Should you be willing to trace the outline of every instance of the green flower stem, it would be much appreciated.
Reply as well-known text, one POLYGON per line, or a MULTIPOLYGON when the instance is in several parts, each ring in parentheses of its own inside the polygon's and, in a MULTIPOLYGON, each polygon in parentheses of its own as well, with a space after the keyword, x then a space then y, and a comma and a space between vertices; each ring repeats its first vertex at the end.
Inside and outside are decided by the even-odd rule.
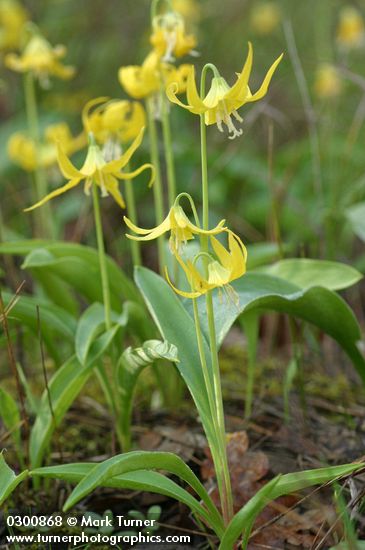
POLYGON ((215 392, 212 383, 212 378, 208 367, 204 350, 203 337, 199 316, 199 313, 196 299, 193 299, 193 304, 194 318, 197 340, 199 355, 208 397, 209 405, 215 431, 215 441, 211 441, 210 444, 213 461, 216 469, 218 488, 221 495, 225 494, 225 488, 224 483, 225 477, 224 464, 221 457, 226 454, 225 443, 225 437, 222 441, 218 418, 216 414, 216 405, 215 392))
POLYGON ((94 216, 96 232, 99 261, 101 278, 102 290, 104 306, 106 330, 108 330, 112 327, 111 316, 110 291, 106 262, 102 224, 101 217, 99 195, 97 185, 93 182, 92 188, 93 200, 94 216))
MULTIPOLYGON (((34 75, 29 71, 24 77, 24 86, 26 110, 28 123, 28 131, 35 144, 36 152, 36 168, 34 172, 35 196, 35 202, 41 200, 47 193, 47 183, 44 172, 38 161, 38 157, 41 139, 40 141, 39 119, 36 98, 34 75)), ((54 237, 51 211, 50 204, 47 202, 36 214, 35 224, 37 231, 41 237, 54 237)))
POLYGON ((168 194, 169 206, 172 205, 176 197, 176 184, 175 167, 173 150, 172 145, 171 131, 170 120, 170 116, 168 106, 166 99, 164 90, 162 90, 160 94, 161 100, 161 109, 163 138, 165 155, 167 172, 168 194))
MULTIPOLYGON (((153 98, 148 98, 146 102, 148 118, 148 126, 150 146, 151 163, 155 166, 155 180, 153 186, 154 199, 156 223, 160 225, 164 218, 164 213, 163 196, 160 164, 158 142, 157 128, 154 116, 153 98)), ((157 239, 159 265, 160 273, 163 273, 166 265, 164 240, 162 236, 157 239)))
POLYGON ((173 11, 172 4, 171 0, 152 0, 151 9, 151 23, 158 13, 158 7, 160 3, 165 3, 169 11, 173 11))
MULTIPOLYGON (((213 376, 213 381, 218 433, 217 436, 220 440, 221 462, 221 471, 217 470, 217 480, 221 474, 223 478, 220 483, 222 490, 220 494, 221 498, 222 510, 225 523, 227 525, 233 516, 233 505, 231 484, 226 447, 226 436, 224 419, 223 400, 222 395, 220 373, 215 324, 213 303, 211 291, 206 293, 206 308, 208 321, 209 335, 209 339, 213 376)), ((204 114, 200 115, 202 181, 203 230, 209 230, 209 198, 208 175, 207 152, 206 128, 204 114)), ((214 65, 208 64, 203 69, 201 83, 201 97, 205 97, 205 82, 208 69, 217 75, 217 70, 214 65)), ((208 252, 208 239, 205 235, 202 239, 202 246, 203 252, 208 252)))
MULTIPOLYGON (((125 189, 126 203, 128 215, 129 219, 137 226, 137 215, 135 199, 134 191, 133 182, 132 180, 125 180, 125 189)), ((133 265, 138 266, 142 264, 140 245, 139 241, 137 241, 130 239, 130 243, 133 265)), ((130 172, 130 167, 126 165, 126 171, 130 172)))

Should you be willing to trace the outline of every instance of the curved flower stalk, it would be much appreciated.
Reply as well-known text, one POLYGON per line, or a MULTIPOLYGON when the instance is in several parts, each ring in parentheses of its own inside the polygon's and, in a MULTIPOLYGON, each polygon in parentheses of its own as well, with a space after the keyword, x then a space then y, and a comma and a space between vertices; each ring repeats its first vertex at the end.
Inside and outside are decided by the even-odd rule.
POLYGON ((30 72, 46 87, 49 83, 49 77, 54 76, 63 79, 68 79, 73 77, 75 73, 74 67, 63 65, 60 60, 64 58, 67 52, 66 46, 58 45, 54 47, 40 34, 36 33, 31 37, 22 54, 18 55, 13 53, 9 54, 5 57, 5 63, 7 67, 17 72, 24 73, 30 72))
POLYGON ((179 13, 172 11, 154 17, 152 21, 152 27, 153 31, 150 40, 152 46, 161 57, 163 61, 170 62, 174 62, 175 57, 182 57, 187 54, 195 54, 194 49, 197 43, 195 36, 192 34, 186 34, 184 19, 179 13))
POLYGON ((173 83, 166 87, 166 92, 170 101, 197 115, 204 115, 205 125, 217 124, 219 130, 223 132, 223 123, 227 126, 231 139, 236 137, 242 135, 242 129, 237 129, 232 119, 232 117, 240 123, 244 121, 237 111, 241 107, 247 103, 258 101, 263 98, 266 94, 273 75, 284 54, 279 56, 269 69, 259 89, 253 95, 248 84, 252 68, 253 56, 253 50, 250 42, 248 45, 248 55, 245 64, 234 85, 230 87, 226 81, 219 73, 217 69, 212 65, 208 65, 214 72, 210 89, 203 99, 199 94, 195 80, 195 69, 191 65, 187 79, 187 104, 182 103, 176 96, 179 91, 177 83, 173 83))
POLYGON ((148 54, 141 66, 128 66, 120 68, 118 74, 119 81, 121 85, 130 96, 135 99, 141 99, 149 97, 159 93, 162 87, 175 82, 176 88, 176 93, 182 93, 186 90, 187 78, 191 65, 183 64, 178 67, 172 65, 161 60, 161 54, 154 50, 148 54))
POLYGON ((176 293, 184 297, 194 299, 199 297, 216 288, 224 289, 236 300, 234 292, 228 284, 244 275, 246 271, 247 251, 241 240, 236 234, 229 230, 225 229, 228 235, 228 250, 212 235, 209 238, 215 257, 213 257, 209 254, 204 266, 204 273, 202 274, 196 266, 197 261, 200 258, 205 261, 207 255, 198 254, 193 261, 189 260, 185 262, 176 250, 175 255, 187 278, 192 290, 188 292, 179 289, 174 286, 171 281, 166 268, 165 272, 167 280, 176 293))
POLYGON ((338 27, 337 28, 337 34, 336 39, 339 46, 346 50, 355 49, 365 45, 365 27, 363 18, 360 12, 354 6, 346 6, 340 10, 338 27))
POLYGON ((60 146, 58 149, 58 161, 60 169, 64 177, 69 180, 67 184, 53 191, 35 204, 24 211, 30 211, 44 204, 50 200, 66 192, 76 186, 83 181, 85 181, 84 190, 86 194, 90 194, 90 189, 93 183, 100 188, 102 197, 111 195, 121 208, 125 208, 125 203, 119 188, 118 180, 125 180, 134 178, 146 169, 150 169, 152 174, 149 185, 153 183, 154 170, 152 164, 145 164, 132 172, 122 172, 121 170, 126 167, 135 151, 140 145, 143 139, 144 129, 142 129, 137 137, 129 148, 119 159, 108 162, 105 161, 101 150, 92 137, 84 164, 80 170, 73 165, 60 146))
POLYGON ((136 226, 126 217, 123 218, 127 226, 139 236, 135 236, 127 234, 128 238, 141 241, 148 241, 156 239, 170 231, 170 247, 173 252, 180 250, 182 245, 196 236, 200 236, 204 235, 209 236, 218 234, 225 230, 225 220, 220 221, 215 228, 209 230, 204 230, 191 222, 180 205, 175 203, 170 210, 168 214, 161 224, 154 228, 150 229, 144 229, 136 226))
POLYGON ((24 133, 20 132, 13 133, 8 142, 7 149, 9 158, 25 170, 31 172, 35 171, 38 167, 47 168, 53 165, 57 162, 57 143, 59 143, 63 150, 67 155, 71 155, 83 148, 86 144, 86 138, 84 133, 74 137, 69 127, 66 123, 59 123, 46 127, 44 134, 44 138, 38 146, 36 141, 24 133))
POLYGON ((20 2, 16 0, 2 0, 0 3, 0 51, 15 49, 19 49, 21 42, 23 29, 25 24, 28 20, 28 14, 20 2))
POLYGON ((101 97, 90 101, 85 105, 82 115, 83 123, 85 130, 93 134, 97 142, 104 145, 111 141, 123 144, 127 143, 136 138, 140 132, 142 128, 146 126, 146 118, 145 111, 141 103, 135 101, 121 100, 108 100, 108 98, 101 97))

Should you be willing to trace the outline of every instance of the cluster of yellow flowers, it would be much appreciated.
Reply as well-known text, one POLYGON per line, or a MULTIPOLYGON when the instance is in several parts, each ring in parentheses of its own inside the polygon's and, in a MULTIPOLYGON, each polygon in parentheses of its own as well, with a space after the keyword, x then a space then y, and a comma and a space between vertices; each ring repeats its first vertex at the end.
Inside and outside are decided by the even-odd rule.
POLYGON ((191 292, 178 289, 173 285, 166 268, 165 272, 168 282, 177 293, 186 298, 196 298, 215 288, 224 288, 229 292, 229 283, 241 277, 246 271, 247 251, 240 238, 225 226, 225 220, 221 220, 214 229, 205 230, 191 222, 176 200, 163 222, 157 227, 150 229, 145 229, 138 227, 125 216, 124 221, 131 230, 139 236, 127 235, 131 239, 139 241, 149 241, 158 238, 166 233, 170 232, 170 248, 186 276, 191 292), (208 237, 215 256, 198 254, 194 260, 184 261, 182 257, 182 245, 196 237, 208 237), (220 234, 228 235, 228 250, 214 237, 220 234), (196 266, 199 259, 202 263, 201 270, 196 266))
POLYGON ((22 4, 16 0, 1 0, 0 5, 0 51, 14 50, 20 48, 23 38, 23 34, 25 25, 28 20, 28 14, 22 4))
MULTIPOLYGON (((206 125, 216 124, 221 132, 226 125, 230 139, 242 135, 242 129, 237 129, 234 121, 243 122, 237 110, 247 103, 260 100, 267 93, 270 82, 282 56, 273 63, 258 90, 252 94, 249 83, 253 60, 253 50, 250 42, 247 58, 234 84, 230 87, 214 65, 208 65, 213 74, 208 92, 203 89, 199 95, 196 83, 194 66, 190 64, 174 65, 175 59, 195 52, 196 37, 186 31, 184 19, 181 14, 170 10, 154 17, 152 22, 151 49, 141 66, 121 67, 118 74, 120 83, 133 100, 111 100, 103 96, 87 102, 82 112, 83 132, 74 138, 66 123, 51 125, 37 140, 22 133, 14 134, 8 144, 9 156, 26 170, 35 171, 40 167, 46 168, 58 161, 59 168, 67 183, 42 197, 26 210, 33 210, 83 182, 85 194, 89 194, 93 183, 99 188, 102 196, 111 195, 122 209, 126 206, 119 187, 119 180, 130 180, 148 168, 151 172, 150 185, 154 181, 155 167, 150 163, 145 163, 133 171, 129 170, 129 162, 143 139, 146 116, 142 104, 134 100, 167 97, 170 101, 203 118, 206 125), (89 144, 83 166, 78 170, 68 157, 86 145, 88 136, 89 144), (187 104, 179 99, 177 95, 186 92, 187 104), (123 147, 131 142, 130 146, 123 152, 123 147)), ((170 247, 187 278, 191 288, 190 292, 173 288, 184 297, 195 298, 217 287, 229 288, 229 283, 244 274, 246 267, 246 250, 240 238, 226 227, 223 219, 214 229, 201 228, 198 218, 192 223, 179 204, 179 196, 164 220, 151 230, 140 228, 130 218, 124 217, 127 226, 137 234, 128 237, 136 241, 152 240, 170 232, 170 247), (183 244, 195 237, 206 239, 207 247, 192 260, 183 260, 183 244), (227 248, 216 238, 226 235, 227 248)), ((64 46, 53 47, 38 31, 33 33, 21 54, 9 53, 4 61, 10 69, 30 75, 42 84, 47 84, 50 76, 66 79, 73 77, 74 68, 62 64, 61 59, 67 54, 64 46)), ((200 11, 193 11, 194 2, 185 0, 191 20, 197 20, 200 11)), ((182 1, 175 0, 175 6, 182 1)), ((173 285, 167 273, 167 280, 173 285)))

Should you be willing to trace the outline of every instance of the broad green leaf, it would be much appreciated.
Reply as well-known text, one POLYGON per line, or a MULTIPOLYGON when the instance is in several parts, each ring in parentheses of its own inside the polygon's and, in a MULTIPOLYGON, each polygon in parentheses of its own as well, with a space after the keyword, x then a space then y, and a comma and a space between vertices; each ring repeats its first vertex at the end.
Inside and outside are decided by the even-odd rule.
POLYGON ((28 471, 23 471, 21 474, 17 475, 12 471, 6 463, 4 458, 3 453, 0 453, 0 478, 1 482, 0 487, 0 505, 2 505, 9 496, 15 489, 28 475, 28 471))
MULTIPOLYGON (((199 353, 193 320, 177 296, 163 278, 146 268, 136 267, 135 272, 135 281, 143 296, 149 310, 163 338, 177 347, 179 358, 177 367, 187 386, 194 400, 210 444, 216 440, 216 435, 210 411, 209 402, 204 379, 200 363, 199 353)), ((204 339, 204 350, 208 366, 210 365, 210 353, 206 340, 204 339)))
POLYGON ((63 366, 59 368, 52 378, 49 383, 49 393, 44 389, 39 409, 35 422, 31 431, 29 451, 30 453, 30 461, 33 468, 40 466, 45 452, 55 428, 60 424, 65 414, 79 393, 89 377, 96 362, 106 350, 112 341, 119 327, 115 327, 101 336, 92 344, 89 354, 88 362, 82 366, 75 357, 70 358, 63 366), (50 406, 49 399, 51 400, 52 406, 52 411, 50 406))
POLYGON ((306 289, 315 286, 321 286, 331 290, 339 290, 344 289, 355 284, 362 279, 362 274, 352 267, 342 263, 330 261, 300 258, 282 260, 272 265, 263 267, 259 271, 278 277, 296 285, 302 289, 306 289))
POLYGON ((361 202, 352 206, 346 210, 346 216, 350 224, 352 229, 356 236, 360 238, 365 243, 365 202, 361 202))
MULTIPOLYGON (((362 338, 359 326, 353 312, 343 299, 333 291, 318 286, 307 289, 301 289, 296 285, 274 276, 261 273, 248 273, 232 285, 239 298, 238 306, 223 299, 223 301, 216 292, 213 298, 217 333, 217 340, 220 345, 238 316, 244 312, 253 310, 264 311, 270 310, 285 313, 311 323, 336 340, 349 356, 361 377, 365 382, 365 361, 357 346, 357 342, 362 338)), ((199 300, 199 305, 203 330, 206 335, 208 331, 204 309, 204 300, 199 300)), ((184 304, 190 313, 192 309, 191 301, 186 300, 184 304)))
POLYGON ((21 449, 21 445, 20 426, 21 421, 20 414, 18 406, 16 402, 10 394, 0 387, 0 416, 2 419, 5 427, 11 434, 18 451, 22 450, 21 449))
MULTIPOLYGON (((79 320, 77 327, 75 339, 75 352, 77 357, 81 364, 83 364, 87 361, 89 351, 96 337, 105 330, 105 313, 104 306, 99 303, 94 303, 84 311, 79 320)), ((131 302, 128 301, 123 304, 122 312, 119 316, 114 312, 111 313, 111 319, 116 326, 122 327, 126 327, 130 320, 134 320, 132 316, 136 316, 136 310, 138 319, 140 305, 136 303, 134 308, 131 302)))
POLYGON ((203 501, 207 508, 214 524, 220 527, 222 526, 222 519, 204 487, 189 467, 184 463, 180 457, 171 453, 161 452, 155 452, 135 451, 128 453, 115 456, 95 466, 77 485, 67 500, 64 506, 64 511, 68 511, 73 506, 92 491, 109 480, 117 476, 140 470, 151 470, 160 469, 166 471, 175 475, 189 484, 203 501))
POLYGON ((120 427, 123 438, 123 451, 129 450, 131 442, 130 432, 133 398, 138 378, 144 368, 152 364, 159 359, 164 359, 176 363, 178 362, 178 354, 177 349, 174 345, 156 340, 148 340, 140 347, 134 349, 130 347, 123 353, 119 362, 117 371, 118 375, 119 400, 119 408, 120 427))
POLYGON ((99 303, 94 303, 84 311, 79 320, 77 327, 75 338, 75 351, 77 358, 81 364, 85 364, 88 353, 93 341, 105 328, 105 314, 103 305, 99 303))
MULTIPOLYGON (((157 472, 145 470, 140 470, 116 476, 106 480, 103 486, 119 489, 127 489, 135 491, 142 491, 160 494, 176 500, 184 504, 197 514, 209 524, 211 523, 212 519, 210 515, 204 507, 190 494, 176 483, 165 476, 157 472)), ((40 468, 30 472, 31 476, 38 476, 48 478, 64 480, 71 483, 78 483, 92 471, 95 467, 95 463, 78 463, 76 464, 70 464, 40 468)), ((217 535, 222 534, 222 529, 218 524, 217 529, 217 535)))
MULTIPOLYGON (((29 255, 25 261, 23 267, 38 269, 47 269, 47 273, 53 273, 72 286, 91 301, 102 301, 100 279, 99 258, 96 250, 88 246, 72 243, 35 239, 0 243, 0 254, 29 255)), ((128 299, 139 302, 140 298, 133 283, 111 257, 107 256, 107 265, 113 306, 117 311, 122 299, 128 299)))
POLYGON ((290 494, 311 486, 323 484, 333 481, 340 477, 349 475, 364 467, 364 464, 358 463, 331 467, 286 474, 273 479, 255 494, 235 516, 227 527, 219 547, 220 550, 231 550, 244 531, 246 544, 251 529, 254 522, 259 513, 263 510, 269 501, 272 501, 284 495, 290 494))
MULTIPOLYGON (((247 245, 247 269, 252 270, 276 260, 280 257, 280 252, 279 248, 277 244, 272 242, 261 242, 247 245)), ((284 245, 284 249, 286 252, 289 248, 288 245, 284 245)))
MULTIPOLYGON (((73 342, 76 329, 76 322, 75 318, 63 309, 37 297, 22 295, 12 309, 8 319, 14 318, 20 321, 29 328, 37 335, 38 331, 37 306, 39 306, 40 314, 42 339, 53 357, 58 357, 57 339, 61 338, 69 342, 73 342)), ((5 305, 9 303, 13 297, 12 293, 4 292, 2 294, 5 305)))

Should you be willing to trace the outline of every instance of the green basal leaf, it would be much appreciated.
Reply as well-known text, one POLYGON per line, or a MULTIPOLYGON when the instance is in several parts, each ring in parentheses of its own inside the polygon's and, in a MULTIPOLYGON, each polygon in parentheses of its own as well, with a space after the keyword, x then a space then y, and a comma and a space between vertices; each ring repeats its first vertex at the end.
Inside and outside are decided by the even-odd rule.
POLYGON ((253 524, 256 518, 269 502, 274 500, 284 495, 290 494, 311 486, 323 484, 334 481, 340 477, 349 475, 363 468, 365 464, 349 464, 344 465, 305 471, 287 474, 277 477, 272 480, 256 493, 234 517, 228 526, 221 541, 219 548, 221 550, 231 550, 241 535, 245 533, 245 544, 243 548, 247 548, 247 541, 253 524))
POLYGON ((21 442, 20 427, 21 419, 19 410, 18 406, 16 402, 10 394, 0 387, 0 418, 2 418, 5 427, 11 434, 13 440, 18 451, 21 452, 21 442))
POLYGON ((130 429, 132 412, 133 396, 139 376, 144 369, 159 359, 164 359, 176 363, 178 362, 178 354, 176 346, 167 342, 162 342, 158 340, 148 340, 140 347, 134 349, 130 347, 125 350, 120 359, 117 370, 119 395, 119 411, 120 427, 123 438, 123 450, 126 451, 130 449, 131 441, 130 429))
POLYGON ((118 455, 95 466, 77 485, 67 500, 64 506, 64 511, 68 510, 97 487, 104 484, 107 481, 117 476, 141 470, 152 470, 159 469, 164 470, 177 476, 191 486, 202 500, 207 508, 211 518, 211 525, 221 530, 222 526, 222 519, 204 487, 199 480, 187 465, 183 462, 181 458, 171 453, 159 452, 134 451, 129 453, 118 455))
MULTIPOLYGON (((8 316, 9 319, 13 318, 18 320, 36 334, 38 334, 38 329, 37 306, 39 306, 40 313, 42 338, 52 356, 58 359, 59 355, 59 351, 57 345, 57 340, 62 339, 70 343, 73 342, 76 329, 76 319, 65 310, 46 301, 32 296, 21 295, 8 316)), ((9 303, 13 297, 12 293, 4 292, 2 294, 5 305, 9 303)))
POLYGON ((5 501, 15 489, 28 475, 28 471, 26 470, 21 473, 22 474, 17 475, 12 471, 6 463, 3 454, 4 453, 0 453, 0 478, 1 482, 0 487, 0 505, 2 505, 5 501))
MULTIPOLYGON (((335 292, 319 286, 303 289, 287 281, 269 274, 251 272, 232 284, 239 300, 238 306, 219 296, 216 291, 213 298, 218 342, 220 346, 238 316, 245 312, 256 310, 260 312, 269 311, 275 311, 284 313, 311 323, 336 340, 348 355, 356 368, 361 378, 365 381, 365 361, 357 346, 357 342, 361 341, 361 332, 354 314, 344 300, 335 292)), ((199 300, 199 305, 204 333, 208 333, 206 318, 204 314, 205 305, 203 300, 199 300)), ((184 304, 192 319, 192 305, 190 300, 185 300, 184 304)))
POLYGON ((49 393, 45 390, 43 393, 38 413, 30 435, 30 461, 33 468, 40 466, 45 452, 54 431, 61 422, 65 414, 79 393, 89 377, 95 364, 105 352, 113 340, 119 328, 117 325, 94 341, 89 352, 88 361, 85 365, 81 365, 76 357, 72 357, 61 367, 57 371, 51 379, 49 383, 49 393), (50 405, 49 400, 51 400, 52 406, 52 411, 50 405))
MULTIPOLYGON (((188 492, 167 477, 157 472, 145 470, 138 470, 127 474, 119 475, 106 480, 102 486, 120 489, 127 489, 135 491, 142 491, 160 494, 176 500, 184 504, 209 524, 212 520, 211 516, 203 506, 188 492)), ((95 467, 95 463, 80 463, 58 466, 39 468, 30 472, 32 476, 38 476, 48 478, 64 480, 71 483, 78 483, 89 474, 95 467)), ((219 524, 217 527, 217 535, 222 534, 222 528, 219 524)))
POLYGON ((272 265, 261 267, 260 272, 266 273, 285 280, 303 289, 307 289, 316 286, 321 286, 330 290, 339 290, 347 288, 355 284, 363 278, 362 274, 351 266, 339 262, 301 258, 295 258, 282 260, 272 265))
MULTIPOLYGON (((193 319, 185 308, 180 300, 163 278, 155 273, 143 267, 136 267, 135 272, 135 281, 143 296, 147 306, 163 338, 175 346, 178 350, 179 362, 176 366, 184 380, 194 400, 210 445, 215 444, 216 434, 210 412, 209 402, 204 379, 201 367, 193 319)), ((210 365, 210 354, 208 344, 204 338, 203 344, 208 366, 210 365)))
MULTIPOLYGON (((0 254, 7 254, 24 256, 29 254, 22 267, 32 269, 33 274, 38 270, 47 269, 47 273, 55 275, 93 302, 102 301, 100 278, 99 260, 97 251, 90 247, 78 244, 59 241, 51 241, 35 239, 0 243, 0 254)), ((139 302, 140 298, 133 283, 123 272, 113 259, 107 256, 107 267, 111 292, 112 306, 117 312, 123 299, 139 302)))
POLYGON ((346 216, 350 224, 353 231, 358 238, 365 242, 365 202, 361 202, 352 206, 346 210, 346 216))

